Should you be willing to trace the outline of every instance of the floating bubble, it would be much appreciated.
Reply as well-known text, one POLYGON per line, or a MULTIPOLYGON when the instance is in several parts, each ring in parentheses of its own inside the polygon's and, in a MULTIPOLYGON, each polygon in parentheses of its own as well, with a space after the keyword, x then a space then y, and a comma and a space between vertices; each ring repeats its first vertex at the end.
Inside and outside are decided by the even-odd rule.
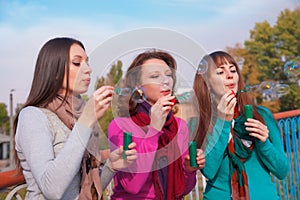
POLYGON ((144 89, 141 87, 137 87, 133 89, 131 88, 125 88, 117 87, 119 88, 115 88, 115 94, 121 96, 125 97, 129 97, 131 96, 134 102, 137 103, 141 103, 145 101, 146 99, 145 95, 144 94, 144 89))
POLYGON ((269 89, 273 88, 276 84, 274 81, 263 81, 260 85, 259 83, 258 91, 261 92, 262 92, 269 89))
POLYGON ((142 87, 139 87, 135 89, 132 94, 132 98, 134 102, 138 103, 142 103, 146 100, 146 96, 144 95, 144 91, 142 87))
POLYGON ((260 85, 248 85, 244 86, 244 88, 236 93, 236 94, 246 92, 256 92, 258 90, 259 86, 260 85))
POLYGON ((197 73, 203 74, 207 72, 208 68, 208 64, 206 60, 203 59, 199 64, 197 69, 197 73))
POLYGON ((287 61, 284 66, 284 71, 285 75, 289 78, 295 78, 299 76, 300 72, 300 64, 298 62, 294 61, 287 61))
POLYGON ((181 94, 176 96, 177 102, 179 103, 190 102, 192 97, 192 96, 191 92, 185 92, 181 94))
POLYGON ((270 96, 269 100, 270 99, 275 99, 288 93, 289 93, 290 89, 289 85, 285 84, 276 83, 275 81, 263 81, 262 83, 254 85, 247 85, 241 90, 236 93, 251 92, 258 92, 264 95, 270 96))
POLYGON ((116 88, 115 91, 116 94, 122 96, 127 96, 131 95, 131 94, 133 90, 130 88, 116 88))
POLYGON ((279 95, 287 95, 285 94, 289 93, 290 89, 289 85, 285 84, 277 84, 273 90, 279 95))

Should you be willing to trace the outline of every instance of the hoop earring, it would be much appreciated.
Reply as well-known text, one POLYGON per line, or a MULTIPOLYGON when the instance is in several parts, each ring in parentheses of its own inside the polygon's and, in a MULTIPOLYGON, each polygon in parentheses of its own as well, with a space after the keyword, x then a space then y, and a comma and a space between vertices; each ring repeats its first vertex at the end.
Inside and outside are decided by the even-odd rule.
POLYGON ((142 103, 146 100, 146 96, 145 95, 142 87, 139 86, 135 88, 133 92, 132 98, 135 103, 142 103))

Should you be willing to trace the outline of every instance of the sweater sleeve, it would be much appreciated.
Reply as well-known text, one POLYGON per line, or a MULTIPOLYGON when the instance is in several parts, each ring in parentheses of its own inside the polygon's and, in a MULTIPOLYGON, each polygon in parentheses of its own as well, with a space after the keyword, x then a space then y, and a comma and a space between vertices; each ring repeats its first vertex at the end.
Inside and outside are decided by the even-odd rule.
POLYGON ((284 179, 288 172, 288 161, 286 156, 284 152, 283 145, 280 136, 280 134, 277 123, 273 117, 272 113, 267 109, 267 108, 259 106, 258 110, 263 117, 268 128, 269 132, 269 138, 264 142, 258 141, 260 140, 255 140, 255 144, 257 149, 257 153, 260 159, 270 172, 280 179, 284 179))
POLYGON ((147 133, 143 133, 145 135, 140 134, 141 130, 143 132, 143 130, 139 128, 134 128, 130 126, 131 130, 128 129, 129 125, 125 128, 125 127, 120 128, 118 123, 114 119, 109 126, 108 130, 108 134, 111 145, 110 146, 112 151, 123 144, 123 133, 128 131, 132 132, 133 136, 133 142, 137 143, 136 149, 137 151, 137 158, 134 163, 131 164, 128 168, 121 171, 117 172, 116 176, 124 189, 129 193, 135 194, 139 193, 139 192, 147 180, 150 173, 152 169, 152 164, 155 157, 155 153, 158 146, 158 139, 162 132, 155 129, 149 126, 147 133), (139 134, 136 133, 139 132, 139 134))
POLYGON ((39 188, 45 197, 49 199, 60 199, 73 179, 80 169, 81 160, 90 136, 92 129, 82 125, 80 123, 76 123, 67 140, 64 146, 55 158, 53 147, 51 133, 47 116, 42 111, 37 108, 31 107, 27 107, 22 110, 19 117, 16 134, 16 150, 23 153, 27 163, 39 188))
POLYGON ((206 162, 205 166, 201 171, 205 177, 209 179, 213 179, 217 173, 221 165, 224 155, 224 153, 227 147, 228 143, 231 125, 231 122, 222 120, 218 118, 215 124, 211 134, 207 132, 207 134, 204 146, 204 151, 206 162))
POLYGON ((107 186, 108 186, 116 172, 111 170, 111 169, 107 164, 107 162, 106 162, 103 167, 101 173, 101 178, 102 190, 105 190, 107 186))

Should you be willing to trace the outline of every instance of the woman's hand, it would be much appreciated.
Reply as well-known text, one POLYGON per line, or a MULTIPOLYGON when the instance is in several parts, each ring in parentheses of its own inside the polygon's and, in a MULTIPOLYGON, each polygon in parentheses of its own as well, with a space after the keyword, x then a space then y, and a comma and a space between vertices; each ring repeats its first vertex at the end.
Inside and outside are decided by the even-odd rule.
POLYGON ((204 168, 206 160, 205 161, 205 156, 203 152, 203 150, 199 149, 197 149, 196 159, 198 167, 191 167, 190 164, 190 156, 188 155, 186 156, 184 161, 185 169, 190 172, 193 172, 199 169, 200 169, 204 168))
POLYGON ((102 86, 93 93, 93 94, 87 102, 78 121, 88 126, 88 127, 92 127, 97 120, 101 118, 102 118, 106 111, 109 107, 112 100, 112 95, 114 92, 114 87, 110 86, 102 86))
POLYGON ((116 171, 121 169, 126 168, 134 161, 137 159, 137 153, 135 149, 136 143, 132 142, 134 143, 130 143, 128 147, 130 149, 125 151, 126 157, 127 155, 126 159, 123 159, 123 155, 124 149, 123 151, 123 146, 111 152, 107 161, 108 161, 109 166, 112 170, 116 171))
POLYGON ((166 118, 171 109, 174 104, 174 103, 170 101, 175 98, 175 97, 170 94, 167 95, 162 97, 158 99, 156 103, 151 107, 150 116, 151 120, 150 125, 151 126, 156 129, 160 131, 164 125, 166 120, 166 118))
POLYGON ((237 101, 237 100, 236 96, 234 92, 230 90, 222 96, 218 105, 217 104, 218 117, 222 119, 227 121, 231 121, 233 119, 234 113, 234 109, 236 105, 237 101))
POLYGON ((266 125, 265 125, 261 122, 255 119, 247 119, 247 121, 245 123, 246 129, 249 133, 249 135, 258 139, 263 142, 265 142, 269 136, 269 131, 266 125))

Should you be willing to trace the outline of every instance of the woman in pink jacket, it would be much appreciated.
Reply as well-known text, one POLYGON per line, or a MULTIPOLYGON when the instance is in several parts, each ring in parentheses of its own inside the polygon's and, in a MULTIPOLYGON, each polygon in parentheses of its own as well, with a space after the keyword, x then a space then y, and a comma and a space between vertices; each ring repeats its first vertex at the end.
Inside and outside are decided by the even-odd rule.
POLYGON ((205 159, 202 150, 197 149, 197 167, 190 167, 188 151, 189 134, 186 122, 182 119, 174 116, 172 111, 172 107, 175 103, 173 93, 175 82, 175 78, 176 63, 173 57, 166 52, 153 50, 139 54, 134 60, 128 69, 125 77, 124 88, 130 88, 133 94, 126 96, 119 95, 119 117, 114 119, 109 126, 108 133, 111 149, 115 149, 123 144, 123 136, 124 132, 132 132, 132 141, 137 144, 136 148, 138 157, 136 161, 130 167, 125 170, 117 172, 114 178, 114 193, 111 199, 151 199, 166 200, 182 199, 194 188, 196 180, 196 170, 204 167, 205 159))

